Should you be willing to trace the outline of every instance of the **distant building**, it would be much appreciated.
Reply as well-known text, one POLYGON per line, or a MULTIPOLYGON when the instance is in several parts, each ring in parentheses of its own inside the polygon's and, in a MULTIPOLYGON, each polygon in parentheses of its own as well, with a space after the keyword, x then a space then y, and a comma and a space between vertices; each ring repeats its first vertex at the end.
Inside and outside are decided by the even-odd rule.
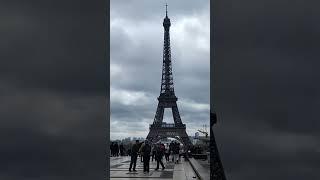
POLYGON ((129 137, 122 139, 122 143, 126 144, 131 142, 131 138, 129 137))

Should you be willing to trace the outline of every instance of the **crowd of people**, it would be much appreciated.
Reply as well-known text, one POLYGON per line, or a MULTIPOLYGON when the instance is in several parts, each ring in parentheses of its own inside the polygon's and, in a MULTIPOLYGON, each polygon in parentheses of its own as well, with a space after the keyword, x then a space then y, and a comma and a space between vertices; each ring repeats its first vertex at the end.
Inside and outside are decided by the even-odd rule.
POLYGON ((116 142, 111 142, 110 146, 111 156, 116 157, 120 156, 124 156, 125 154, 125 149, 123 145, 123 144, 118 145, 118 143, 116 142))
POLYGON ((170 154, 172 157, 172 162, 177 163, 179 163, 181 157, 184 152, 182 147, 181 149, 180 147, 180 143, 176 142, 167 143, 166 146, 162 143, 159 142, 153 145, 150 141, 146 140, 140 144, 139 140, 136 140, 136 142, 132 147, 130 150, 131 161, 130 164, 129 171, 136 171, 136 163, 139 155, 140 157, 140 161, 143 162, 144 172, 149 172, 149 168, 150 158, 151 156, 151 161, 155 160, 157 163, 155 170, 158 170, 160 165, 161 165, 163 171, 165 167, 162 161, 164 155, 165 159, 168 163, 170 160, 170 154))
POLYGON ((140 161, 143 162, 143 166, 144 172, 149 172, 149 165, 150 161, 156 161, 157 165, 155 169, 158 170, 161 164, 162 170, 166 169, 162 160, 164 156, 166 162, 170 162, 170 160, 176 164, 180 162, 182 154, 183 155, 189 154, 187 156, 191 154, 201 154, 203 150, 199 145, 190 147, 187 152, 186 149, 181 146, 181 144, 175 141, 172 141, 169 143, 164 144, 159 142, 154 144, 147 140, 140 142, 137 139, 135 143, 131 146, 128 144, 123 145, 122 143, 118 144, 118 142, 111 142, 110 148, 111 152, 111 156, 115 157, 122 156, 131 156, 129 171, 136 171, 136 165, 138 157, 140 157, 140 161))

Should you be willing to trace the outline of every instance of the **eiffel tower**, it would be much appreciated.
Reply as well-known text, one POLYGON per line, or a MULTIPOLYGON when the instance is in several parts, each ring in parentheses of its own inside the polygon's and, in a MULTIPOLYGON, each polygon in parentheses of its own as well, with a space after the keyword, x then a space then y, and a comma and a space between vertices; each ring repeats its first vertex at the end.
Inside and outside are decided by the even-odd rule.
POLYGON ((153 144, 160 140, 169 137, 175 138, 182 142, 186 147, 190 147, 192 145, 190 140, 186 132, 186 125, 182 123, 178 109, 177 103, 176 103, 178 99, 175 95, 174 88, 172 70, 171 54, 170 43, 170 36, 169 32, 171 24, 168 17, 167 4, 166 5, 166 15, 163 22, 164 32, 163 62, 162 71, 162 75, 160 95, 158 98, 158 104, 153 124, 150 124, 149 133, 146 139, 150 140, 153 144), (171 108, 173 116, 174 123, 169 123, 163 122, 164 108, 171 108))

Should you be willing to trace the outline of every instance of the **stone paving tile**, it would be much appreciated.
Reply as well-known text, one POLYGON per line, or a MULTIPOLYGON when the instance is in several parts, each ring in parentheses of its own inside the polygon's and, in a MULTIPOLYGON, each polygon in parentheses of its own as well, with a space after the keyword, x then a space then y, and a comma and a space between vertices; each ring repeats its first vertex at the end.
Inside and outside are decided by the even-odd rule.
POLYGON ((189 162, 181 160, 182 163, 176 164, 175 163, 174 170, 174 174, 173 179, 176 180, 196 180, 198 179, 189 162))
POLYGON ((198 179, 198 178, 193 169, 189 163, 184 163, 183 166, 184 166, 184 170, 186 178, 186 180, 194 180, 198 179))
MULTIPOLYGON (((128 171, 130 164, 130 157, 123 157, 120 162, 118 159, 114 161, 118 161, 115 163, 111 163, 109 164, 113 164, 110 169, 111 180, 112 179, 123 179, 130 178, 130 179, 134 178, 153 179, 151 178, 164 179, 171 178, 172 180, 173 168, 171 168, 171 171, 166 169, 163 172, 160 168, 158 171, 155 171, 156 165, 155 161, 150 161, 150 172, 148 173, 144 173, 143 170, 143 163, 138 159, 136 167, 137 172, 130 172, 128 171)), ((111 158, 111 162, 112 161, 116 158, 111 158)))
POLYGON ((193 167, 194 171, 196 171, 198 175, 199 175, 201 179, 210 179, 210 171, 209 167, 206 168, 199 163, 199 162, 203 163, 201 162, 203 161, 199 161, 193 158, 191 158, 189 159, 193 167))

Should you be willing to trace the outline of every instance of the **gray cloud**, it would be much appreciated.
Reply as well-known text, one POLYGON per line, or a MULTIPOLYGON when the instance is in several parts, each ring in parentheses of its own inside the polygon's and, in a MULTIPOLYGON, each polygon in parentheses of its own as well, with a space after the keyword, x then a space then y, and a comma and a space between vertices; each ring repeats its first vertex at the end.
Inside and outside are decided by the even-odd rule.
MULTIPOLYGON (((162 22, 165 15, 165 2, 131 1, 125 3, 116 1, 111 1, 111 18, 110 51, 111 59, 110 63, 111 67, 111 139, 139 136, 145 137, 147 134, 148 127, 153 121, 157 105, 157 97, 159 96, 162 64, 163 32, 162 22), (121 129, 115 127, 121 124, 121 129)), ((169 15, 172 25, 170 30, 175 91, 179 99, 178 104, 179 109, 183 122, 187 124, 189 134, 192 135, 205 124, 209 125, 209 76, 210 70, 209 66, 210 62, 209 37, 209 1, 202 1, 198 2, 190 1, 186 1, 183 7, 179 5, 180 1, 169 1, 169 15)), ((170 111, 165 111, 165 120, 171 123, 170 115, 170 111)))

